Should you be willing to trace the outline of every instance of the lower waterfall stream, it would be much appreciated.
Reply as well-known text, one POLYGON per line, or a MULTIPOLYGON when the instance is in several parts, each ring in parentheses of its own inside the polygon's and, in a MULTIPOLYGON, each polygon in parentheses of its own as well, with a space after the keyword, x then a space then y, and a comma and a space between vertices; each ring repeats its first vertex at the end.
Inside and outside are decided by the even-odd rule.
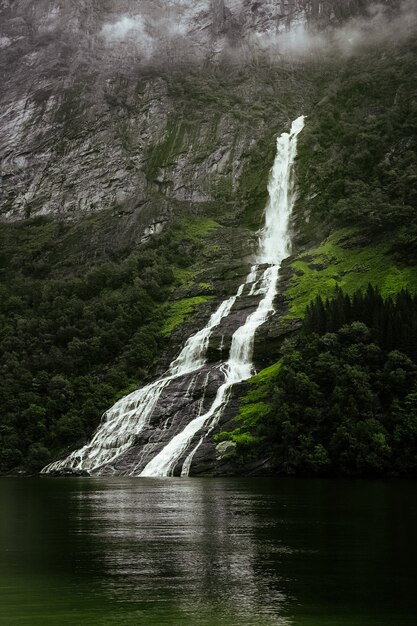
POLYGON ((234 295, 223 301, 211 316, 206 326, 188 339, 179 355, 171 364, 163 377, 124 397, 105 413, 103 420, 90 442, 63 459, 53 462, 43 469, 42 474, 67 470, 82 470, 93 474, 110 473, 158 477, 172 475, 174 469, 185 453, 189 452, 182 464, 181 476, 188 476, 194 456, 204 437, 216 424, 228 400, 233 385, 249 378, 253 373, 252 356, 255 333, 259 326, 264 323, 273 310, 273 303, 277 290, 278 274, 282 262, 289 254, 290 239, 289 232, 289 222, 295 199, 293 173, 293 166, 296 154, 298 135, 304 127, 304 115, 292 122, 290 133, 283 133, 277 140, 277 151, 268 186, 269 199, 265 211, 265 225, 260 234, 258 254, 247 278, 234 295), (149 428, 151 418, 166 388, 173 382, 184 379, 187 384, 185 397, 197 383, 205 390, 209 379, 209 373, 203 372, 206 352, 212 332, 230 313, 236 301, 246 295, 259 297, 257 307, 235 331, 232 337, 228 361, 213 366, 223 379, 210 406, 204 408, 204 395, 199 403, 196 416, 193 409, 186 424, 165 443, 157 442, 157 446, 147 443, 137 457, 120 464, 138 442, 142 433, 149 428), (202 438, 189 450, 195 437, 202 430, 202 438), (203 374, 203 382, 198 381, 203 374))

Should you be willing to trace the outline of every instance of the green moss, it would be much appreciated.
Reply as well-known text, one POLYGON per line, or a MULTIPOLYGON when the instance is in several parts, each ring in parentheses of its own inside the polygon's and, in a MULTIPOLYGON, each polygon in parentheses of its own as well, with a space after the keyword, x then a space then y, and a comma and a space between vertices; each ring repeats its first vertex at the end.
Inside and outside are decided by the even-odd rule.
POLYGON ((168 313, 162 329, 162 335, 169 335, 172 331, 183 323, 188 316, 192 314, 197 306, 211 299, 209 296, 196 296, 198 297, 187 298, 171 303, 168 308, 168 313))
POLYGON ((417 223, 415 207, 415 174, 417 166, 417 109, 409 105, 416 86, 417 47, 415 39, 385 42, 382 55, 380 45, 369 44, 343 60, 338 59, 322 65, 321 98, 316 107, 312 107, 298 144, 297 177, 299 196, 294 218, 298 244, 305 246, 323 239, 323 230, 349 224, 366 228, 372 238, 383 233, 389 237, 391 245, 405 262, 417 261, 417 223), (311 217, 305 225, 305 216, 311 217))
POLYGON ((240 218, 240 224, 257 231, 262 220, 262 215, 267 201, 268 195, 267 187, 271 165, 275 157, 276 145, 273 136, 281 133, 277 131, 261 138, 248 156, 240 181, 239 194, 239 200, 244 209, 240 218))
MULTIPOLYGON (((190 219, 184 218, 177 222, 170 232, 170 245, 181 244, 181 242, 193 242, 199 246, 199 250, 198 254, 200 258, 211 257, 215 256, 215 247, 208 238, 210 234, 214 233, 220 227, 219 223, 210 218, 201 217, 201 218, 190 219)), ((195 283, 202 289, 208 289, 212 286, 205 282, 197 283, 198 277, 204 267, 197 260, 187 267, 173 267, 173 272, 179 286, 182 287, 192 287, 195 283)))
POLYGON ((233 431, 223 431, 213 437, 216 442, 227 441, 231 441, 243 447, 250 446, 256 442, 257 440, 255 436, 248 432, 242 432, 240 428, 233 431))
POLYGON ((237 417, 243 423, 245 428, 249 428, 254 426, 261 420, 269 414, 272 408, 265 402, 253 402, 248 403, 247 397, 245 403, 241 408, 237 417))
POLYGON ((240 399, 240 406, 239 411, 235 419, 240 422, 241 426, 231 431, 224 431, 215 437, 215 441, 224 441, 228 440, 238 444, 238 453, 254 444, 260 442, 259 438, 248 430, 253 429, 260 422, 269 415, 271 411, 271 407, 268 401, 271 394, 271 384, 281 368, 281 361, 279 361, 262 370, 248 381, 252 388, 244 395, 240 399))
POLYGON ((281 361, 279 361, 262 370, 247 381, 253 387, 247 393, 240 398, 241 407, 237 419, 242 419, 244 422, 246 417, 250 415, 250 411, 249 407, 256 405, 262 413, 263 409, 259 404, 263 400, 267 398, 270 394, 270 383, 277 375, 281 367, 281 361))
POLYGON ((249 384, 256 384, 269 382, 273 378, 277 375, 281 367, 281 360, 275 363, 262 370, 256 375, 249 380, 249 384))
POLYGON ((147 150, 146 171, 149 179, 155 178, 159 168, 172 166, 180 154, 188 154, 194 163, 201 162, 218 147, 218 127, 220 116, 219 111, 211 111, 210 119, 208 124, 202 125, 198 110, 190 108, 189 103, 184 102, 182 110, 175 112, 168 118, 163 139, 160 143, 149 146, 147 150))
POLYGON ((196 276, 196 272, 195 268, 182 268, 174 267, 173 270, 174 276, 178 283, 179 283, 183 286, 185 286, 193 284, 195 276, 196 276))
POLYGON ((219 223, 214 220, 210 218, 201 217, 191 220, 187 219, 180 222, 180 226, 184 228, 184 233, 187 238, 195 239, 209 235, 209 234, 220 227, 219 223))
POLYGON ((289 303, 289 317, 301 317, 309 303, 319 295, 324 299, 333 295, 336 286, 341 287, 345 293, 350 294, 359 289, 366 289, 368 282, 378 287, 383 297, 393 296, 403 288, 407 288, 412 292, 417 292, 417 266, 402 266, 396 263, 390 254, 390 244, 386 242, 359 247, 355 247, 355 238, 359 234, 357 230, 352 228, 345 228, 337 231, 329 237, 318 247, 298 256, 291 265, 295 273, 286 292, 289 303))
POLYGON ((147 155, 146 166, 146 172, 149 178, 153 179, 156 175, 159 167, 164 167, 170 164, 174 159, 174 157, 179 155, 184 150, 185 140, 185 136, 187 132, 187 124, 176 117, 168 120, 165 130, 165 136, 163 141, 159 144, 149 147, 147 155))
MULTIPOLYGON (((164 243, 172 245, 184 241, 199 242, 199 240, 204 239, 219 228, 220 224, 212 218, 206 217, 190 218, 192 217, 183 217, 174 223, 173 223, 168 232, 162 233, 159 238, 164 243)), ((206 242, 201 242, 205 244, 206 246, 206 242)))

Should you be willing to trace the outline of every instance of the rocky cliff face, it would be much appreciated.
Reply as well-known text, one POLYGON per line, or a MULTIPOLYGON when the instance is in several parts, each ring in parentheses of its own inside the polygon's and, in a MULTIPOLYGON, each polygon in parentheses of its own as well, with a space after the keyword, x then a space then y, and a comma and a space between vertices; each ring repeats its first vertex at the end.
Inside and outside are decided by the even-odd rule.
MULTIPOLYGON (((301 22, 339 21, 364 9, 364 1, 353 0, 346 3, 311 0, 288 0, 257 2, 252 0, 148 1, 139 5, 131 0, 115 0, 97 3, 87 0, 68 3, 64 0, 18 1, 1 0, 0 5, 0 35, 2 87, 0 128, 1 172, 0 213, 2 220, 21 219, 46 214, 75 219, 106 208, 141 215, 137 241, 158 230, 179 202, 199 206, 201 202, 235 198, 249 155, 263 133, 266 114, 252 105, 263 106, 263 95, 278 99, 280 86, 257 76, 255 58, 264 35, 273 36, 301 22), (241 71, 243 64, 251 70, 230 89, 226 85, 231 73, 241 71), (221 78, 213 74, 223 67, 221 78)), ((280 113, 267 123, 271 126, 288 121, 288 113, 280 101, 280 113)))
MULTIPOLYGON (((2 185, 0 198, 2 219, 21 219, 44 214, 79 218, 93 212, 111 208, 117 211, 143 213, 145 205, 150 203, 142 218, 138 241, 157 230, 173 210, 164 200, 197 203, 213 199, 213 190, 225 185, 233 189, 241 173, 242 156, 257 135, 257 126, 249 137, 238 132, 239 123, 228 110, 203 111, 203 102, 199 103, 200 115, 188 117, 183 104, 193 100, 185 95, 178 109, 178 94, 172 92, 172 77, 167 79, 165 66, 173 63, 181 67, 181 51, 174 50, 177 36, 170 35, 165 45, 162 41, 168 27, 157 26, 158 37, 145 36, 137 17, 119 17, 132 12, 135 3, 117 2, 96 10, 89 2, 70 3, 48 2, 10 4, 2 2, 2 91, 0 131, 2 185), (159 47, 151 60, 146 45, 159 47)), ((230 34, 234 27, 228 11, 214 3, 211 11, 197 12, 198 5, 187 16, 191 39, 203 35, 199 45, 208 45, 230 34)))

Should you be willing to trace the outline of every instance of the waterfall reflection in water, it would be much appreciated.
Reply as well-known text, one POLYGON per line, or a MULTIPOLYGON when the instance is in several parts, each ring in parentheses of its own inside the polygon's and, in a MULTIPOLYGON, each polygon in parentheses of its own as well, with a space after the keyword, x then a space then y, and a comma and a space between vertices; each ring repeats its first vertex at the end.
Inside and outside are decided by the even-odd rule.
POLYGON ((94 534, 98 543, 102 544, 103 570, 108 594, 120 600, 131 601, 131 594, 136 593, 143 605, 142 610, 152 624, 177 623, 177 619, 185 624, 214 624, 258 626, 289 626, 290 622, 283 614, 286 600, 276 573, 264 566, 256 535, 257 520, 252 509, 256 502, 256 497, 230 490, 227 482, 174 479, 170 482, 153 479, 145 481, 130 482, 129 489, 114 489, 79 493, 81 511, 88 509, 88 519, 94 518, 96 522, 94 534))
POLYGON ((367 481, 287 479, 141 479, 125 478, 21 479, 0 477, 0 626, 415 626, 417 612, 416 579, 417 545, 415 539, 417 508, 414 481, 367 481))

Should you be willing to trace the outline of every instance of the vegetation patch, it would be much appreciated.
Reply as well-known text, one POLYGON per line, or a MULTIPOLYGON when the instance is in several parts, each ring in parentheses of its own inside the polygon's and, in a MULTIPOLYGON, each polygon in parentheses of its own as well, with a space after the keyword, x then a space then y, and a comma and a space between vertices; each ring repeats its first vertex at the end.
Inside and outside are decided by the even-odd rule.
POLYGON ((383 297, 369 285, 366 292, 358 291, 349 296, 339 289, 335 298, 325 302, 319 297, 308 307, 302 333, 283 344, 281 361, 249 381, 255 386, 242 398, 238 415, 239 429, 218 434, 218 440, 231 440, 237 444, 231 455, 242 464, 253 458, 267 458, 276 472, 286 474, 336 474, 358 476, 405 475, 417 473, 417 297, 406 291, 400 292, 395 299, 383 297))
MULTIPOLYGON (((281 362, 279 361, 262 370, 247 381, 252 387, 249 391, 240 398, 240 406, 238 414, 235 419, 242 425, 232 431, 222 431, 214 437, 216 442, 225 441, 232 441, 238 445, 239 455, 241 456, 242 450, 248 451, 259 443, 259 438, 254 434, 253 429, 267 417, 271 411, 271 407, 269 402, 271 389, 270 390, 271 383, 277 375, 281 367, 281 362)), ((235 456, 235 451, 228 452, 228 456, 235 456)))
POLYGON ((302 317, 308 304, 319 295, 324 299, 333 297, 336 287, 342 288, 344 292, 350 294, 359 289, 366 289, 369 283, 379 288, 381 295, 385 298, 391 296, 406 288, 413 292, 417 291, 417 266, 405 266, 395 261, 390 251, 391 246, 387 241, 363 247, 357 245, 356 238, 361 235, 357 229, 344 228, 336 231, 320 246, 298 256, 292 264, 293 274, 289 287, 286 292, 289 304, 289 317, 302 317))
POLYGON ((196 307, 210 300, 210 296, 199 296, 195 297, 187 298, 170 303, 168 307, 168 313, 161 331, 164 336, 168 335, 185 321, 189 316, 195 312, 196 307))
POLYGON ((206 218, 185 218, 169 226, 159 235, 152 238, 146 246, 106 258, 105 250, 95 257, 96 247, 88 244, 92 241, 102 241, 101 233, 111 232, 116 224, 109 212, 72 224, 65 224, 46 218, 38 218, 18 224, 0 224, 1 261, 0 312, 0 356, 2 421, 0 431, 0 473, 21 467, 35 472, 54 458, 83 443, 96 427, 103 412, 118 399, 144 383, 165 346, 167 334, 185 320, 208 296, 171 301, 172 293, 186 282, 192 284, 202 269, 195 262, 210 244, 209 235, 219 227, 214 220, 206 218))
POLYGON ((210 218, 203 217, 190 220, 183 220, 179 223, 179 227, 183 229, 185 236, 189 238, 194 239, 207 236, 208 235, 219 228, 221 224, 210 218))
POLYGON ((300 135, 298 149, 298 183, 300 194, 296 216, 300 243, 309 244, 316 229, 316 238, 322 234, 324 224, 333 229, 346 224, 363 227, 372 239, 381 235, 388 236, 391 247, 404 262, 415 262, 417 258, 417 213, 415 209, 417 200, 416 182, 417 160, 417 108, 415 98, 415 87, 417 79, 417 41, 413 38, 405 41, 385 41, 384 46, 370 44, 343 60, 337 59, 322 66, 324 96, 308 116, 306 126, 300 135), (311 218, 305 228, 306 215, 311 218))

